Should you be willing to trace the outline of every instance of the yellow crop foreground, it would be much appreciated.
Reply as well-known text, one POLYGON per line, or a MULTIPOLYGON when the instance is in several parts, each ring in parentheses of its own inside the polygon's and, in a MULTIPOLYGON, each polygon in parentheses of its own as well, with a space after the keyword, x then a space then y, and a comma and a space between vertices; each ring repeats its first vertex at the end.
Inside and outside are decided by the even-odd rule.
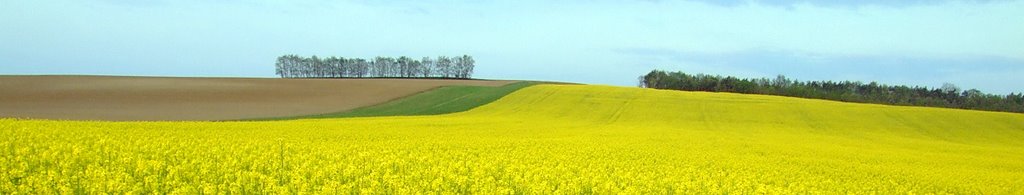
POLYGON ((373 193, 406 194, 417 192, 502 194, 521 193, 626 193, 630 194, 759 193, 823 193, 890 194, 901 193, 1024 194, 1024 115, 945 109, 857 104, 769 96, 673 91, 582 85, 539 85, 520 90, 495 102, 467 112, 440 116, 364 118, 254 122, 94 122, 0 119, 0 194, 131 193, 373 193))

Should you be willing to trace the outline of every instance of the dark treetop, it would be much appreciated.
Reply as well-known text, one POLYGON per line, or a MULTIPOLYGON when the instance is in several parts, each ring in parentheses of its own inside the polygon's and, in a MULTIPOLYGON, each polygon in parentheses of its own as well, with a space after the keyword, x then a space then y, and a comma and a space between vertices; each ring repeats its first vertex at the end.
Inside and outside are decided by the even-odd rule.
POLYGON ((1024 93, 1013 93, 1006 95, 997 95, 984 93, 976 89, 962 90, 954 85, 947 83, 939 88, 931 88, 915 86, 877 84, 876 82, 865 83, 858 81, 815 81, 803 82, 789 79, 781 75, 773 79, 766 78, 742 79, 730 76, 725 77, 716 75, 696 74, 687 74, 683 72, 668 72, 660 70, 654 70, 644 75, 639 77, 639 86, 649 88, 694 91, 725 92, 774 95, 832 100, 851 102, 870 103, 893 105, 922 106, 1008 112, 1024 113, 1024 93))

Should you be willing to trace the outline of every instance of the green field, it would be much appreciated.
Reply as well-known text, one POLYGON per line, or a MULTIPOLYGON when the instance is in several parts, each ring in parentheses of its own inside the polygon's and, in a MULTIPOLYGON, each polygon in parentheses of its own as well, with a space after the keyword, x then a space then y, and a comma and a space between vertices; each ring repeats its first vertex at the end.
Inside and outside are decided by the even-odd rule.
POLYGON ((498 87, 476 86, 446 86, 416 94, 381 104, 359 108, 347 111, 333 113, 288 117, 283 117, 260 119, 254 120, 281 120, 304 119, 329 118, 365 117, 386 116, 401 116, 432 115, 452 113, 465 111, 494 101, 510 93, 523 88, 541 83, 542 82, 522 81, 498 87))
POLYGON ((33 194, 78 193, 261 193, 394 194, 427 193, 534 194, 615 194, 1024 194, 1024 115, 1020 114, 932 108, 888 106, 757 95, 673 91, 589 85, 534 85, 514 92, 491 103, 463 112, 439 115, 226 122, 115 122, 0 119, 0 184, 0 194, 21 192, 33 194))

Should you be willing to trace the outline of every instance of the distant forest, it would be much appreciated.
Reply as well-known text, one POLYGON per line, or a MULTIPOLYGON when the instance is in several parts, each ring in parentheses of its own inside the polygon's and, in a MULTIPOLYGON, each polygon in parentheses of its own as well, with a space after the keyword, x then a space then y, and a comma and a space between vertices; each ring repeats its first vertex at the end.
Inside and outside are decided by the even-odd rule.
POLYGON ((962 90, 953 84, 945 83, 941 88, 930 88, 917 86, 911 87, 903 85, 891 85, 879 84, 875 82, 865 83, 858 81, 815 81, 803 82, 790 79, 780 75, 773 79, 766 78, 742 79, 730 76, 725 77, 716 75, 696 74, 689 74, 682 72, 668 72, 660 70, 654 70, 644 75, 639 77, 639 86, 647 88, 693 91, 724 92, 773 95, 843 101, 848 102, 871 103, 893 105, 922 106, 1024 113, 1024 93, 1011 93, 1007 95, 997 95, 984 93, 976 89, 962 90))
POLYGON ((472 77, 475 62, 470 55, 454 56, 440 56, 435 59, 424 57, 419 60, 404 56, 396 58, 379 56, 372 59, 335 57, 334 56, 322 58, 316 56, 304 57, 293 55, 284 55, 277 58, 275 65, 275 74, 284 78, 361 78, 365 77, 386 78, 450 78, 467 79, 472 77))

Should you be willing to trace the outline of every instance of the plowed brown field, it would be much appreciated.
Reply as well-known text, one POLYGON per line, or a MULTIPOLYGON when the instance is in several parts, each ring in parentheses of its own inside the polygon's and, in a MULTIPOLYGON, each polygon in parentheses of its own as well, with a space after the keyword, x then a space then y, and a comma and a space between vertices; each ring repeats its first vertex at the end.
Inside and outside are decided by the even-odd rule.
POLYGON ((336 112, 381 103, 438 87, 452 85, 501 86, 515 81, 413 79, 306 79, 152 77, 94 76, 0 76, 0 117, 56 119, 91 120, 222 120, 303 115, 336 112))

